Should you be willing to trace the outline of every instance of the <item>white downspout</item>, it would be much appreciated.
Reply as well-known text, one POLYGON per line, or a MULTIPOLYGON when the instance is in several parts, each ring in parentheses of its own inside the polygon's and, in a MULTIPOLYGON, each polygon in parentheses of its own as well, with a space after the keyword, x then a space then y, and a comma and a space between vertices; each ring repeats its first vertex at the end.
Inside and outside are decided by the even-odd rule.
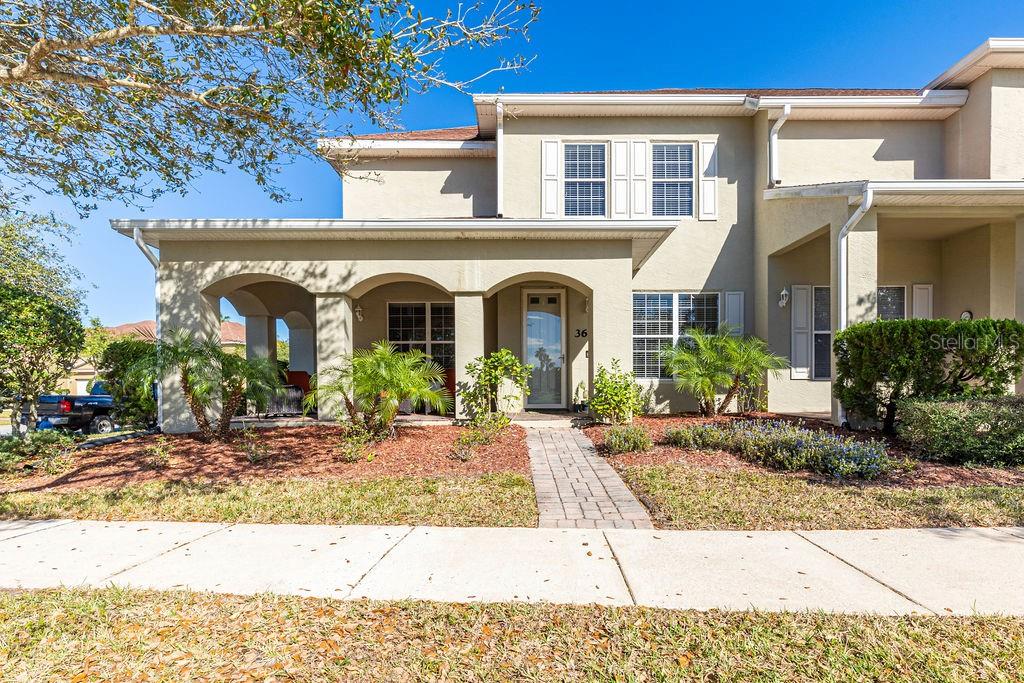
POLYGON ((785 104, 779 117, 774 123, 770 131, 770 136, 769 143, 770 185, 775 186, 781 184, 781 178, 778 147, 778 134, 782 127, 788 119, 791 113, 791 105, 785 104))
MULTIPOLYGON (((838 331, 845 330, 848 326, 848 237, 849 233, 872 207, 873 201, 873 191, 869 185, 865 185, 860 205, 841 228, 838 235, 837 259, 838 265, 838 294, 837 298, 839 307, 838 326, 838 331)), ((840 402, 839 411, 840 425, 846 421, 846 411, 840 402)))
POLYGON ((503 218, 503 178, 504 174, 503 163, 503 128, 504 106, 500 101, 496 101, 496 129, 495 133, 496 163, 496 218, 503 218))
MULTIPOLYGON (((154 268, 155 306, 155 335, 158 342, 161 338, 160 291, 159 268, 160 264, 159 259, 145 242, 141 228, 133 227, 133 240, 135 244, 154 268)), ((162 384, 158 379, 157 384, 157 394, 156 398, 158 415, 157 420, 158 427, 162 429, 164 423, 163 418, 162 384)))

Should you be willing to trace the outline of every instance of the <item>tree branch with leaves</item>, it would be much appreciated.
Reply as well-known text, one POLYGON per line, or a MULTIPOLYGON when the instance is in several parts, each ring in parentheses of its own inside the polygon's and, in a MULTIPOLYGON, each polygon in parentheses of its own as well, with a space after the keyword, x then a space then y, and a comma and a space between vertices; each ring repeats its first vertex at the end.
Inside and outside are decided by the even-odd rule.
POLYGON ((440 85, 460 89, 495 71, 518 71, 530 61, 521 55, 499 60, 494 68, 472 76, 450 75, 443 66, 446 55, 465 49, 487 47, 525 37, 539 10, 532 1, 501 0, 462 5, 437 16, 420 14, 408 0, 148 0, 12 0, 0 4, 0 174, 8 192, 58 192, 70 198, 81 213, 89 213, 99 200, 115 199, 142 205, 166 191, 185 193, 200 173, 238 166, 279 201, 288 196, 273 178, 284 162, 293 157, 315 155, 318 136, 349 133, 351 124, 328 130, 339 116, 361 115, 377 126, 392 127, 394 110, 412 92, 440 85))

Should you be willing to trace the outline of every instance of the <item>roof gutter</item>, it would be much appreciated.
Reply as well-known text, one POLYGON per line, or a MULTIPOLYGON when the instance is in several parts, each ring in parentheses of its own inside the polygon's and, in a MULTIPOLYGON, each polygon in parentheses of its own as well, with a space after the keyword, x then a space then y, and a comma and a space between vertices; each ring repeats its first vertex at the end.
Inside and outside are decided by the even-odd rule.
POLYGON ((778 134, 782 127, 791 115, 792 108, 790 104, 784 104, 780 115, 773 125, 770 132, 769 145, 770 185, 774 187, 776 185, 781 184, 781 179, 778 146, 778 134))
POLYGON ((495 104, 496 114, 495 146, 496 168, 496 218, 503 218, 503 186, 504 182, 503 153, 503 132, 504 104, 498 99, 495 104))
MULTIPOLYGON (((849 325, 848 302, 848 236, 851 230, 856 227, 873 205, 874 191, 867 183, 863 191, 861 203, 840 230, 838 236, 837 256, 838 268, 838 331, 845 330, 849 325)), ((846 413, 845 408, 840 402, 839 409, 839 424, 846 423, 846 413)))
POLYGON ((137 226, 133 228, 133 240, 135 244, 151 264, 155 270, 158 270, 160 265, 158 257, 154 254, 148 245, 144 242, 142 229, 137 226))

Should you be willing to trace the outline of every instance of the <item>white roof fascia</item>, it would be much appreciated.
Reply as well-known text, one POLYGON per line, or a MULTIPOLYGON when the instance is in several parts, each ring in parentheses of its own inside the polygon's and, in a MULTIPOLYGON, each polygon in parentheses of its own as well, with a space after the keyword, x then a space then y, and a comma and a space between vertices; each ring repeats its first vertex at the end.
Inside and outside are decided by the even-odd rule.
POLYGON ((318 140, 317 147, 324 154, 369 152, 390 153, 445 152, 453 154, 466 153, 495 153, 496 143, 492 140, 455 141, 435 140, 397 140, 375 139, 333 139, 325 138, 318 140))
POLYGON ((990 68, 983 63, 985 59, 994 54, 1003 53, 1024 53, 1024 38, 989 38, 929 83, 925 89, 940 88, 952 83, 962 86, 972 81, 990 68), (972 75, 968 75, 973 69, 979 72, 972 75), (964 76, 968 76, 966 80, 962 80, 964 76))
POLYGON ((959 107, 965 105, 969 93, 965 90, 955 90, 935 91, 927 90, 918 95, 869 95, 847 96, 769 96, 755 97, 759 109, 780 109, 786 105, 796 108, 904 108, 927 107, 959 107))
POLYGON ((622 93, 594 94, 583 93, 577 94, 568 93, 538 94, 482 94, 473 96, 474 104, 494 104, 497 97, 505 105, 524 105, 539 104, 562 105, 607 105, 628 104, 633 105, 656 104, 674 104, 728 106, 743 106, 747 96, 743 91, 732 94, 720 94, 622 93))
POLYGON ((877 194, 1024 194, 1024 181, 1008 180, 976 180, 938 179, 936 180, 915 180, 899 181, 893 180, 857 181, 771 188, 764 191, 764 199, 842 197, 860 198, 867 189, 877 194))

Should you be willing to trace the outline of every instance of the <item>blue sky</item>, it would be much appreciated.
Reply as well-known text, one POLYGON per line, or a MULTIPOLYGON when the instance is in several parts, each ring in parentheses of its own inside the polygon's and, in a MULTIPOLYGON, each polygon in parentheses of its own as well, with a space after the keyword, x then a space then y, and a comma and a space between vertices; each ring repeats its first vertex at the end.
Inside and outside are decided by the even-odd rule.
MULTIPOLYGON (((493 92, 502 86, 509 92, 679 87, 920 87, 990 36, 1024 36, 1024 2, 923 2, 795 3, 735 2, 729 3, 635 2, 540 0, 544 10, 528 44, 509 48, 536 57, 527 73, 500 74, 476 85, 474 91, 493 92)), ((275 204, 244 174, 232 171, 204 176, 188 196, 165 196, 144 212, 116 204, 104 204, 87 219, 81 221, 63 198, 39 197, 38 208, 55 210, 80 230, 74 245, 68 249, 69 259, 86 275, 88 313, 111 325, 154 317, 152 269, 130 241, 110 231, 107 220, 116 217, 338 217, 341 211, 340 181, 328 164, 301 159, 286 169, 281 179, 298 201, 275 204)), ((474 123, 470 98, 454 91, 436 90, 412 97, 400 114, 405 128, 442 127, 474 123)), ((499 52, 476 51, 452 56, 445 68, 455 76, 477 73, 492 65, 499 52)), ((364 123, 356 131, 371 132, 364 123)))

